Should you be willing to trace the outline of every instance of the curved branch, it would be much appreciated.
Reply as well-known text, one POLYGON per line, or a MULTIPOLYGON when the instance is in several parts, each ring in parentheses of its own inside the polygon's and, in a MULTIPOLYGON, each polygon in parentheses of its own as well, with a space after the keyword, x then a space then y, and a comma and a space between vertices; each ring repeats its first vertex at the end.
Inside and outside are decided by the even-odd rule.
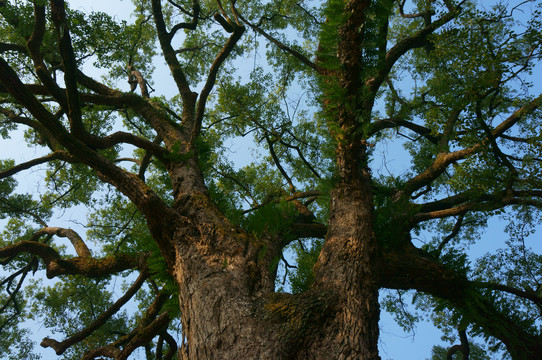
MULTIPOLYGON (((297 192, 284 198, 271 198, 249 209, 243 211, 242 214, 245 214, 253 211, 273 202, 277 203, 281 201, 293 201, 304 198, 311 198, 321 196, 322 192, 318 190, 311 190, 309 191, 301 192, 297 192)), ((243 185, 237 182, 236 179, 230 178, 231 180, 236 182, 239 186, 243 187, 243 185)), ((220 174, 224 176, 226 175, 220 174)))
POLYGON ((158 316, 147 325, 141 327, 137 329, 137 333, 128 344, 125 345, 120 355, 117 359, 122 360, 128 359, 129 356, 139 347, 144 346, 147 344, 155 337, 166 329, 170 321, 169 313, 165 312, 158 316))
POLYGON ((192 20, 189 24, 185 22, 174 25, 168 35, 170 40, 175 36, 176 32, 182 29, 184 29, 195 30, 197 26, 200 12, 201 10, 199 3, 197 0, 192 2, 192 20))
POLYGON ((66 93, 61 90, 56 82, 52 77, 44 62, 44 60, 40 49, 46 29, 45 8, 43 5, 39 5, 35 3, 34 6, 34 27, 31 35, 27 40, 28 51, 32 60, 37 76, 62 108, 68 109, 68 102, 66 97, 66 93))
POLYGON ((462 353, 463 357, 464 360, 468 360, 469 358, 470 350, 470 346, 466 335, 466 331, 464 330, 459 330, 460 343, 461 344, 452 346, 448 351, 446 355, 446 359, 449 360, 453 360, 453 355, 458 352, 458 351, 462 353))
POLYGON ((135 255, 122 253, 98 259, 83 257, 77 257, 69 259, 63 259, 57 251, 50 246, 46 244, 33 241, 20 241, 20 242, 0 248, 0 258, 6 258, 13 257, 22 253, 29 253, 41 258, 44 263, 46 270, 46 274, 48 278, 53 278, 60 275, 82 275, 93 278, 97 278, 118 273, 125 270, 145 267, 146 254, 135 255))
MULTIPOLYGON (((411 193, 429 184, 444 172, 448 167, 451 164, 481 151, 486 146, 490 143, 490 139, 486 137, 476 144, 469 148, 463 149, 449 153, 439 153, 431 165, 424 171, 413 178, 406 182, 401 195, 405 195, 410 196, 411 193)), ((491 130, 491 135, 495 138, 499 137, 513 126, 519 121, 530 114, 542 105, 542 95, 539 96, 517 110, 501 123, 491 130)))
POLYGON ((440 254, 445 246, 455 237, 458 235, 462 225, 464 218, 464 214, 460 214, 462 215, 459 215, 457 220, 450 234, 446 236, 443 240, 439 245, 437 249, 438 253, 440 254))
POLYGON ((82 121, 82 115, 79 95, 79 91, 77 87, 77 65, 69 31, 68 20, 67 22, 64 0, 53 0, 50 2, 51 10, 51 16, 57 32, 59 50, 62 60, 64 71, 64 82, 66 86, 67 112, 70 123, 70 128, 75 137, 86 138, 87 132, 82 121))
POLYGON ((418 205, 418 212, 411 217, 411 222, 414 224, 427 220, 452 216, 463 215, 470 211, 489 211, 494 210, 511 205, 528 205, 538 207, 542 207, 542 190, 504 190, 497 193, 476 195, 476 191, 470 190, 462 193, 429 203, 418 205))
POLYGON ((314 168, 307 160, 299 147, 288 143, 281 139, 279 141, 280 143, 288 148, 295 149, 302 161, 313 174, 316 178, 321 179, 321 177, 317 171, 314 168))
POLYGON ((533 302, 539 306, 542 306, 542 298, 533 292, 529 292, 517 289, 513 287, 491 282, 472 281, 472 284, 477 287, 485 289, 503 291, 521 298, 529 300, 533 302))
POLYGON ((68 338, 60 342, 49 338, 44 338, 40 345, 45 348, 50 347, 54 349, 57 355, 61 355, 70 347, 80 342, 89 336, 100 327, 124 306, 136 293, 140 289, 144 282, 149 276, 148 272, 144 269, 136 280, 123 296, 118 299, 115 303, 97 318, 87 327, 68 338))
POLYGON ((291 191, 295 193, 295 187, 291 179, 282 166, 278 157, 275 152, 273 145, 273 143, 269 138, 266 134, 265 136, 269 149, 270 153, 275 164, 282 175, 288 183, 291 191))
POLYGON ((160 310, 169 298, 169 295, 165 293, 159 293, 154 301, 147 310, 145 316, 141 319, 140 323, 133 331, 114 342, 102 348, 93 349, 84 354, 81 360, 88 360, 95 359, 99 356, 110 356, 117 360, 124 360, 128 358, 131 353, 139 347, 147 345, 154 337, 165 332, 170 320, 169 314, 166 311, 159 315, 160 310), (120 350, 119 346, 123 346, 123 350, 120 350))
MULTIPOLYGON (((83 163, 95 170, 101 179, 113 185, 130 199, 147 218, 150 230, 159 241, 159 245, 165 255, 173 256, 174 252, 169 241, 171 229, 164 224, 171 224, 169 216, 173 215, 171 210, 154 191, 147 186, 139 177, 117 166, 112 162, 77 139, 69 134, 59 121, 40 103, 27 87, 23 84, 14 71, 4 59, 0 57, 0 82, 7 91, 29 111, 37 120, 49 129, 63 146, 74 156, 83 163)), ((165 123, 163 115, 156 109, 138 97, 140 104, 140 111, 143 117, 147 118, 154 125, 163 126, 165 123)), ((171 137, 172 135, 168 127, 166 133, 171 137)))
POLYGON ((31 241, 35 239, 39 239, 42 235, 55 235, 59 237, 64 237, 69 239, 77 253, 79 257, 84 258, 92 258, 91 253, 87 246, 80 236, 74 230, 70 229, 63 228, 57 227, 44 227, 33 235, 31 241))
POLYGON ((193 117, 195 102, 197 97, 197 93, 193 92, 190 88, 188 81, 176 56, 176 54, 171 44, 170 33, 167 31, 162 12, 161 0, 152 0, 152 10, 154 18, 159 41, 165 60, 169 67, 174 80, 180 93, 184 105, 183 108, 183 113, 187 115, 190 119, 193 117))
MULTIPOLYGON (((5 290, 8 292, 9 296, 3 306, 0 307, 0 315, 5 310, 13 300, 16 312, 20 312, 19 311, 15 298, 15 297, 20 290, 25 279, 31 269, 34 265, 36 258, 32 258, 32 259, 26 266, 16 273, 14 277, 9 280, 5 290), (14 290, 10 292, 9 287, 11 286, 11 282, 17 275, 22 275, 18 282, 14 290)), ((2 282, 2 286, 3 284, 5 282, 2 282)))
POLYGON ((390 49, 388 51, 385 56, 384 64, 375 77, 369 79, 367 83, 373 91, 376 91, 380 86, 387 76, 396 62, 407 52, 412 49, 423 47, 427 42, 427 37, 435 31, 458 16, 460 12, 458 8, 453 9, 440 18, 426 26, 413 35, 402 39, 390 49))

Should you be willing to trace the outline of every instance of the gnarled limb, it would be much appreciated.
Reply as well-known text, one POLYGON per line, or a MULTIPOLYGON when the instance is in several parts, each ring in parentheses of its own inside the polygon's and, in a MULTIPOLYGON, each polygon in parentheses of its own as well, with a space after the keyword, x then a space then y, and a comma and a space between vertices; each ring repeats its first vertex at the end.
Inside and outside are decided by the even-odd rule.
POLYGON ((52 278, 61 275, 82 275, 93 278, 101 277, 118 273, 125 270, 145 267, 146 254, 139 255, 127 254, 122 253, 99 259, 84 257, 78 257, 67 259, 63 259, 59 253, 50 246, 46 244, 33 241, 23 241, 0 248, 0 258, 8 258, 23 253, 29 253, 41 258, 45 265, 47 277, 52 278))

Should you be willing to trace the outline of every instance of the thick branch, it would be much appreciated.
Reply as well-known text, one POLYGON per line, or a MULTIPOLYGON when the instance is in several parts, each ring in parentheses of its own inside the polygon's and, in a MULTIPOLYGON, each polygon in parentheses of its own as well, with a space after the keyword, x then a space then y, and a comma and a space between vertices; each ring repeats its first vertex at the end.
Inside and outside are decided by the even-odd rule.
POLYGON ((376 91, 385 79, 391 70, 394 64, 407 52, 412 49, 422 47, 427 44, 427 37, 435 31, 456 17, 460 11, 457 9, 449 12, 437 20, 426 26, 413 35, 405 38, 401 40, 386 53, 384 64, 376 76, 368 80, 368 84, 374 92, 376 91))
MULTIPOLYGON (((0 83, 21 105, 25 106, 38 121, 48 128, 58 141, 74 156, 83 163, 94 169, 102 180, 112 184, 133 201, 138 208, 146 217, 151 231, 159 243, 164 255, 174 256, 169 242, 171 229, 170 225, 173 219, 167 217, 172 215, 171 210, 142 180, 135 175, 119 167, 77 139, 70 135, 58 120, 42 105, 22 82, 14 71, 4 59, 0 58, 0 83)), ((145 103, 140 110, 144 117, 158 118, 150 122, 164 123, 163 116, 159 114, 157 110, 145 103)))
POLYGON ((68 104, 66 96, 66 93, 61 91, 56 81, 52 78, 50 73, 46 66, 40 49, 46 29, 45 8, 43 5, 39 5, 35 3, 34 6, 34 26, 33 31, 27 42, 27 46, 37 75, 40 80, 63 109, 68 109, 68 104))
POLYGON ((533 302, 539 306, 542 306, 542 298, 533 292, 529 292, 517 289, 513 287, 491 282, 479 282, 477 281, 472 284, 477 287, 492 290, 496 290, 506 292, 514 295, 521 298, 529 300, 533 302))
MULTIPOLYGON (((480 151, 489 144, 490 139, 486 137, 476 144, 469 148, 460 150, 450 153, 439 153, 431 165, 424 171, 407 182, 402 190, 405 195, 409 195, 420 188, 429 184, 439 176, 447 169, 449 165, 476 153, 480 151)), ((500 136, 509 129, 526 116, 530 115, 535 110, 542 105, 542 94, 516 111, 492 130, 491 135, 496 138, 500 136)))
POLYGON ((464 330, 459 330, 460 343, 461 344, 452 346, 448 351, 446 356, 447 356, 446 360, 453 360, 453 355, 458 352, 458 351, 462 353, 463 357, 464 360, 468 360, 469 359, 470 349, 469 343, 466 335, 466 331, 464 330))
POLYGON ((29 253, 39 257, 44 262, 48 278, 53 278, 60 275, 83 275, 88 277, 97 278, 118 273, 125 270, 139 268, 143 266, 142 262, 146 255, 120 254, 113 255, 101 259, 97 259, 86 257, 77 257, 69 259, 63 259, 58 252, 46 244, 33 241, 22 241, 0 249, 0 258, 7 258, 16 256, 22 253, 29 253))
POLYGON ((465 214, 470 211, 491 211, 511 205, 528 205, 538 207, 542 207, 542 191, 538 190, 505 190, 500 192, 492 194, 483 194, 477 195, 475 191, 467 191, 450 197, 425 204, 419 205, 418 209, 418 213, 412 216, 411 220, 413 224, 432 219, 461 215, 465 214))
POLYGON ((171 37, 166 28, 166 27, 162 12, 161 0, 152 0, 152 9, 159 41, 163 52, 164 58, 169 67, 174 80, 180 93, 184 105, 183 108, 183 114, 184 114, 191 119, 193 116, 195 103, 197 95, 190 88, 188 81, 176 56, 176 54, 171 44, 171 37))
POLYGON ((186 29, 195 30, 197 26, 199 17, 199 14, 201 10, 199 3, 199 1, 195 0, 194 0, 192 6, 192 20, 189 24, 185 22, 176 24, 171 30, 169 34, 170 41, 175 36, 176 32, 182 29, 186 29))
POLYGON ((84 258, 91 258, 91 253, 87 246, 80 236, 74 230, 70 229, 63 228, 57 227, 44 227, 32 236, 37 239, 43 235, 55 235, 59 237, 65 237, 69 239, 77 253, 79 257, 84 258))
POLYGON ((424 255, 421 251, 411 246, 410 247, 384 253, 379 264, 379 285, 386 288, 399 289, 415 289, 449 301, 453 306, 462 310, 469 316, 469 320, 478 324, 488 333, 502 341, 515 359, 534 358, 542 352, 542 345, 537 336, 531 335, 500 311, 489 301, 484 298, 476 289, 476 284, 468 281, 465 277, 424 255))
POLYGON ((82 360, 88 360, 95 359, 100 356, 109 356, 119 360, 127 359, 131 353, 139 347, 147 345, 154 337, 165 332, 170 320, 169 315, 166 311, 158 315, 161 309, 170 296, 164 293, 159 293, 154 301, 147 310, 145 315, 136 328, 128 334, 122 337, 113 343, 101 348, 90 350, 83 356, 82 360), (123 346, 123 350, 120 350, 119 346, 123 346))
POLYGON ((66 17, 65 6, 64 0, 50 0, 52 19, 56 29, 58 38, 58 44, 64 70, 64 82, 66 86, 66 94, 68 109, 68 117, 70 121, 70 127, 73 133, 77 137, 84 138, 87 133, 82 121, 82 116, 79 95, 79 91, 77 87, 77 75, 78 71, 74 52, 71 41, 68 24, 66 17))

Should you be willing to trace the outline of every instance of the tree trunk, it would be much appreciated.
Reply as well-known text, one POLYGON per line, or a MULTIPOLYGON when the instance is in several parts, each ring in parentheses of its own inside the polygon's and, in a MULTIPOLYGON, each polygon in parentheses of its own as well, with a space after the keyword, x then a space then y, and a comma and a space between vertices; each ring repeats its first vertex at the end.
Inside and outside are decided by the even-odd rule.
MULTIPOLYGON (((274 293, 274 276, 273 259, 280 255, 271 238, 257 239, 232 225, 209 204, 196 208, 192 206, 182 209, 184 215, 176 226, 174 238, 175 249, 174 274, 179 287, 183 340, 181 352, 184 359, 379 359, 377 350, 379 309, 378 292, 373 275, 377 249, 372 227, 372 199, 365 191, 343 185, 333 192, 329 235, 317 266, 317 280, 312 289, 298 295, 274 293), (198 224, 183 219, 200 219, 198 224)), ((200 202, 210 201, 202 193, 193 196, 189 203, 196 203, 194 198, 200 196, 200 202)))

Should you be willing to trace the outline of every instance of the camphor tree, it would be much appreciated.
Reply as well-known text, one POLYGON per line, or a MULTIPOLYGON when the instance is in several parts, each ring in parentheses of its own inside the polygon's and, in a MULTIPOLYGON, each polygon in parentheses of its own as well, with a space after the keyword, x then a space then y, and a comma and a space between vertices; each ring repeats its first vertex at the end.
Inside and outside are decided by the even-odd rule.
POLYGON ((524 243, 539 223, 542 204, 541 97, 530 83, 541 54, 540 4, 536 1, 483 4, 467 0, 335 0, 323 1, 133 0, 133 21, 120 21, 111 14, 73 10, 64 0, 0 0, 0 131, 3 138, 22 137, 37 157, 28 161, 2 160, 0 171, 0 213, 5 220, 1 240, 0 351, 14 358, 33 358, 31 342, 37 337, 25 328, 24 320, 34 319, 52 330, 39 344, 65 359, 126 359, 141 347, 147 359, 379 359, 379 290, 392 289, 384 302, 407 327, 415 315, 401 308, 403 296, 411 296, 420 311, 427 311, 450 338, 459 335, 454 347, 434 349, 435 356, 468 356, 469 352, 505 351, 512 359, 539 359, 542 355, 542 258, 524 243), (475 260, 468 251, 493 215, 509 221, 502 249, 475 260), (374 158, 383 143, 405 143, 392 155, 407 163, 405 172, 382 169, 374 158), (164 84, 153 80, 154 64, 167 63, 176 96, 153 96, 164 84), (229 150, 250 138, 257 149, 250 164, 233 163, 229 150), (63 215, 87 210, 86 235, 59 222, 63 215), (40 177, 33 193, 24 193, 19 183, 27 176, 40 177), (290 279, 291 294, 280 287, 284 276, 290 279), (297 262, 283 254, 290 249, 297 262), (111 287, 123 283, 122 292, 111 287))

